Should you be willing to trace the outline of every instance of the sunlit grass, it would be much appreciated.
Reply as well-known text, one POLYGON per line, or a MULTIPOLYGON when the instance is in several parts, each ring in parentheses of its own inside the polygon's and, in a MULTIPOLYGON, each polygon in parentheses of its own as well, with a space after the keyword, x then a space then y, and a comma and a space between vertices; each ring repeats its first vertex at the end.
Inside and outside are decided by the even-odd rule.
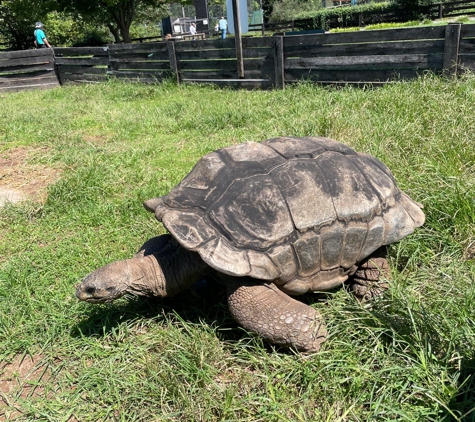
POLYGON ((475 296, 475 147, 475 78, 471 75, 451 82, 428 75, 416 81, 395 83, 376 89, 328 89, 305 83, 280 91, 241 91, 214 89, 209 87, 110 83, 4 95, 0 112, 0 153, 21 146, 32 150, 30 160, 63 169, 62 178, 51 187, 45 204, 24 203, 4 208, 0 213, 0 358, 4 363, 23 353, 34 355, 55 375, 38 380, 41 393, 16 397, 15 404, 23 413, 19 420, 39 420, 120 421, 371 421, 474 421, 475 327, 474 310, 475 296), (391 168, 401 188, 424 206, 428 222, 414 234, 389 249, 393 280, 388 293, 374 305, 360 304, 343 290, 328 295, 328 301, 313 303, 327 319, 330 337, 319 355, 300 356, 270 347, 238 327, 231 318, 222 298, 198 300, 186 293, 168 300, 122 299, 113 304, 94 307, 75 300, 74 285, 91 270, 110 261, 131 256, 144 240, 165 231, 142 206, 143 200, 166 193, 183 178, 202 154, 235 143, 283 136, 325 135, 377 156, 391 168), (33 153, 47 145, 47 154, 33 153))

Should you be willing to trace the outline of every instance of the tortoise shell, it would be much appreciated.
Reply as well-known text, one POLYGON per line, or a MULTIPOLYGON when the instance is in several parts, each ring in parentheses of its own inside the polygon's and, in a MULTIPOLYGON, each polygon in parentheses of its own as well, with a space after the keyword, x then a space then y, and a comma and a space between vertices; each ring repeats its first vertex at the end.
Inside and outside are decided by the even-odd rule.
POLYGON ((257 279, 270 280, 290 294, 302 294, 309 290, 324 290, 344 281, 352 268, 382 246, 398 241, 423 224, 425 218, 420 205, 413 201, 398 188, 391 172, 383 163, 368 154, 358 153, 337 141, 320 137, 277 138, 258 143, 250 142, 229 147, 204 155, 191 171, 168 195, 150 200, 144 204, 185 248, 198 252, 204 261, 217 271, 234 276, 249 276, 257 279))

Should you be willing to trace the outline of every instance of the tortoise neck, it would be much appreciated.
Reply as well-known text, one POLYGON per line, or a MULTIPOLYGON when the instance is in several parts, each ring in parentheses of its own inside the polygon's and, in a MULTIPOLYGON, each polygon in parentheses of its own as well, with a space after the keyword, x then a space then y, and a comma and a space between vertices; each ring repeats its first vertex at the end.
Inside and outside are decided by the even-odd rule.
POLYGON ((139 264, 132 267, 135 269, 130 275, 131 285, 131 292, 135 293, 139 290, 146 291, 148 295, 162 297, 173 296, 187 288, 212 270, 200 257, 198 253, 189 251, 179 245, 175 242, 170 242, 170 246, 162 250, 143 257, 132 259, 139 264), (134 286, 138 281, 139 289, 134 286), (144 290, 144 280, 147 285, 144 290))

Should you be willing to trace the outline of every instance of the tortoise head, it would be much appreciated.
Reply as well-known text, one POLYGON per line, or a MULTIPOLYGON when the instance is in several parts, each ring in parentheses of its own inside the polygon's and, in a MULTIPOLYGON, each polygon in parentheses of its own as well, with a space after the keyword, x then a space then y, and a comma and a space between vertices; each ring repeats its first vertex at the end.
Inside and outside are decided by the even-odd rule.
POLYGON ((91 303, 106 303, 116 300, 128 292, 128 284, 129 274, 127 261, 117 261, 100 268, 86 276, 77 287, 76 292, 77 299, 91 303))

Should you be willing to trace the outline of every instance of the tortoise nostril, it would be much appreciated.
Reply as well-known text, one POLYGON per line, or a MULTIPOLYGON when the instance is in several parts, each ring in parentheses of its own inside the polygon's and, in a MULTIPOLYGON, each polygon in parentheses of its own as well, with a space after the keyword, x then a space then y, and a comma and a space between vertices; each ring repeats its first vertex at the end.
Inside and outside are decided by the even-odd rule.
POLYGON ((94 294, 96 290, 94 287, 89 287, 85 289, 85 293, 89 294, 90 295, 94 294))

